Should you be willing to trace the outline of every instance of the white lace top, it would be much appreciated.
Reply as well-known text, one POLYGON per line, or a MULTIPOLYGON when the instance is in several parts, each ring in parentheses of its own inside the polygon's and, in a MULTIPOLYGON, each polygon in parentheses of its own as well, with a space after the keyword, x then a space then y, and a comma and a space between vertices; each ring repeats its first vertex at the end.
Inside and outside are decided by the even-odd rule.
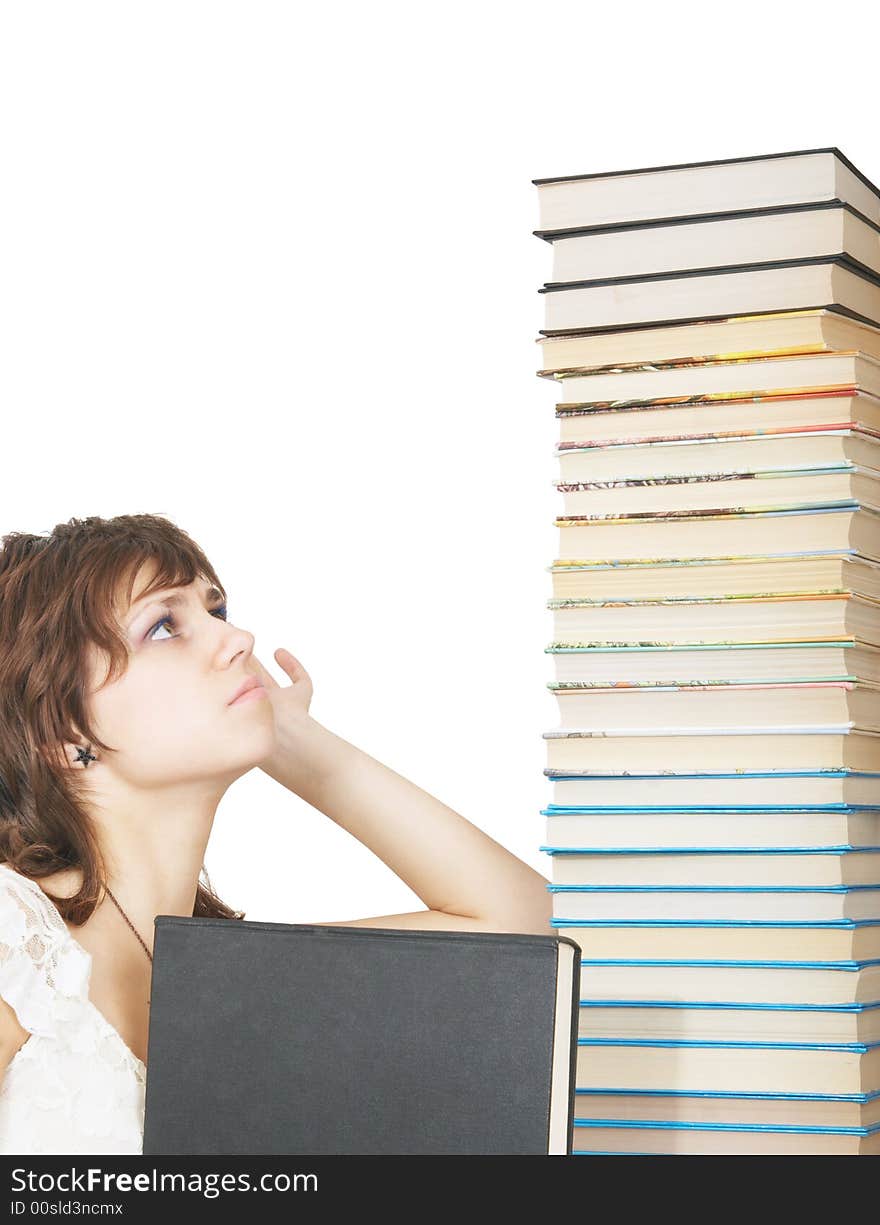
POLYGON ((0 863, 0 995, 13 1008, 21 1025, 32 1034, 15 1054, 0 1082, 0 1154, 142 1154, 146 1068, 89 998, 92 957, 72 936, 59 911, 36 883, 0 863))

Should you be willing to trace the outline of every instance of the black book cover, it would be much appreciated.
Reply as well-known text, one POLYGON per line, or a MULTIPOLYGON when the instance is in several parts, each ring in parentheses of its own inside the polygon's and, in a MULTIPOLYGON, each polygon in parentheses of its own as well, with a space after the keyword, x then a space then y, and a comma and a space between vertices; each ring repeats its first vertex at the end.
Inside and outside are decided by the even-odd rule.
POLYGON ((534 185, 548 184, 592 179, 621 177, 674 170, 678 170, 772 160, 823 153, 831 153, 872 191, 880 196, 880 190, 836 147, 823 147, 732 158, 718 159, 667 165, 653 166, 575 175, 543 177, 531 180, 534 185))
POLYGON ((598 234, 721 222, 755 217, 842 209, 880 234, 880 226, 849 203, 836 198, 830 200, 725 211, 596 224, 596 225, 532 231, 533 235, 543 239, 551 244, 557 240, 598 234))
MULTIPOLYGON (((548 283, 536 291, 542 294, 584 288, 632 283, 702 277, 727 274, 742 274, 750 272, 810 265, 833 264, 845 269, 875 287, 880 287, 880 275, 845 254, 823 256, 663 272, 562 283, 548 283)), ((795 307, 788 307, 781 311, 738 311, 733 314, 729 311, 678 318, 556 329, 539 328, 539 335, 549 338, 562 338, 566 336, 582 336, 614 332, 636 331, 734 318, 738 320, 770 314, 787 313, 794 311, 827 310, 872 327, 878 327, 878 321, 865 316, 839 303, 829 302, 804 302, 795 307)))
POLYGON ((736 264, 717 265, 712 267, 672 270, 650 273, 639 273, 620 276, 561 282, 547 282, 537 291, 543 294, 581 288, 678 279, 689 277, 695 278, 728 273, 741 273, 824 264, 837 264, 880 288, 880 275, 848 254, 838 252, 815 256, 736 264))
POLYGON ((143 1154, 542 1154, 572 1151, 581 951, 574 941, 554 935, 389 929, 159 916, 155 920, 143 1154))

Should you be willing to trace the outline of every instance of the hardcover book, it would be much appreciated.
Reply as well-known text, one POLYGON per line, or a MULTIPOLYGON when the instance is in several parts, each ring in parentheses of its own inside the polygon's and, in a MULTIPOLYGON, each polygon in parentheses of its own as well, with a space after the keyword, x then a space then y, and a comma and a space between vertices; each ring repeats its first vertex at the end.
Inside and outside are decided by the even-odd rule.
POLYGON ((564 1154, 571 1152, 579 988, 579 948, 572 940, 552 935, 369 928, 161 916, 156 916, 143 1153, 150 1154, 564 1154))
POLYGON ((880 458, 880 191, 836 147, 537 180, 542 239, 551 247, 537 375, 555 384, 557 556, 550 567, 552 637, 546 649, 559 725, 543 733, 554 801, 543 808, 554 927, 578 942, 582 955, 574 1153, 880 1153, 880 458))

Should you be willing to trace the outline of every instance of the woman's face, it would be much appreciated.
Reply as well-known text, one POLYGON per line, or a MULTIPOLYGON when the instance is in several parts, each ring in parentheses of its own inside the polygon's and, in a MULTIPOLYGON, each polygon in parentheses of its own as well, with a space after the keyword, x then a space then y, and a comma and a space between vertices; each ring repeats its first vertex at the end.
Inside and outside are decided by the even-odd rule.
POLYGON ((230 705, 230 701, 245 679, 256 674, 253 659, 254 635, 226 621, 222 595, 201 579, 187 587, 157 592, 139 599, 149 580, 142 569, 135 583, 131 607, 119 615, 130 652, 127 670, 119 679, 98 690, 106 674, 107 659, 94 660, 90 710, 97 735, 116 751, 110 754, 95 750, 102 762, 122 783, 143 787, 225 780, 226 785, 265 759, 274 745, 274 713, 267 694, 230 705))

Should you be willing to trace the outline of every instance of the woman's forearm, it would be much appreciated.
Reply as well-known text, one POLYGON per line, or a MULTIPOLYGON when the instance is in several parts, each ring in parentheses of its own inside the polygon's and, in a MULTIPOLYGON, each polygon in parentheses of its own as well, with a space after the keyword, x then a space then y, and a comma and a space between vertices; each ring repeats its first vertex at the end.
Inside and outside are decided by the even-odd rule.
POLYGON ((295 727, 284 732, 268 774, 344 828, 377 855, 431 910, 472 917, 492 924, 495 930, 551 933, 552 903, 544 877, 454 810, 305 714, 295 727))

